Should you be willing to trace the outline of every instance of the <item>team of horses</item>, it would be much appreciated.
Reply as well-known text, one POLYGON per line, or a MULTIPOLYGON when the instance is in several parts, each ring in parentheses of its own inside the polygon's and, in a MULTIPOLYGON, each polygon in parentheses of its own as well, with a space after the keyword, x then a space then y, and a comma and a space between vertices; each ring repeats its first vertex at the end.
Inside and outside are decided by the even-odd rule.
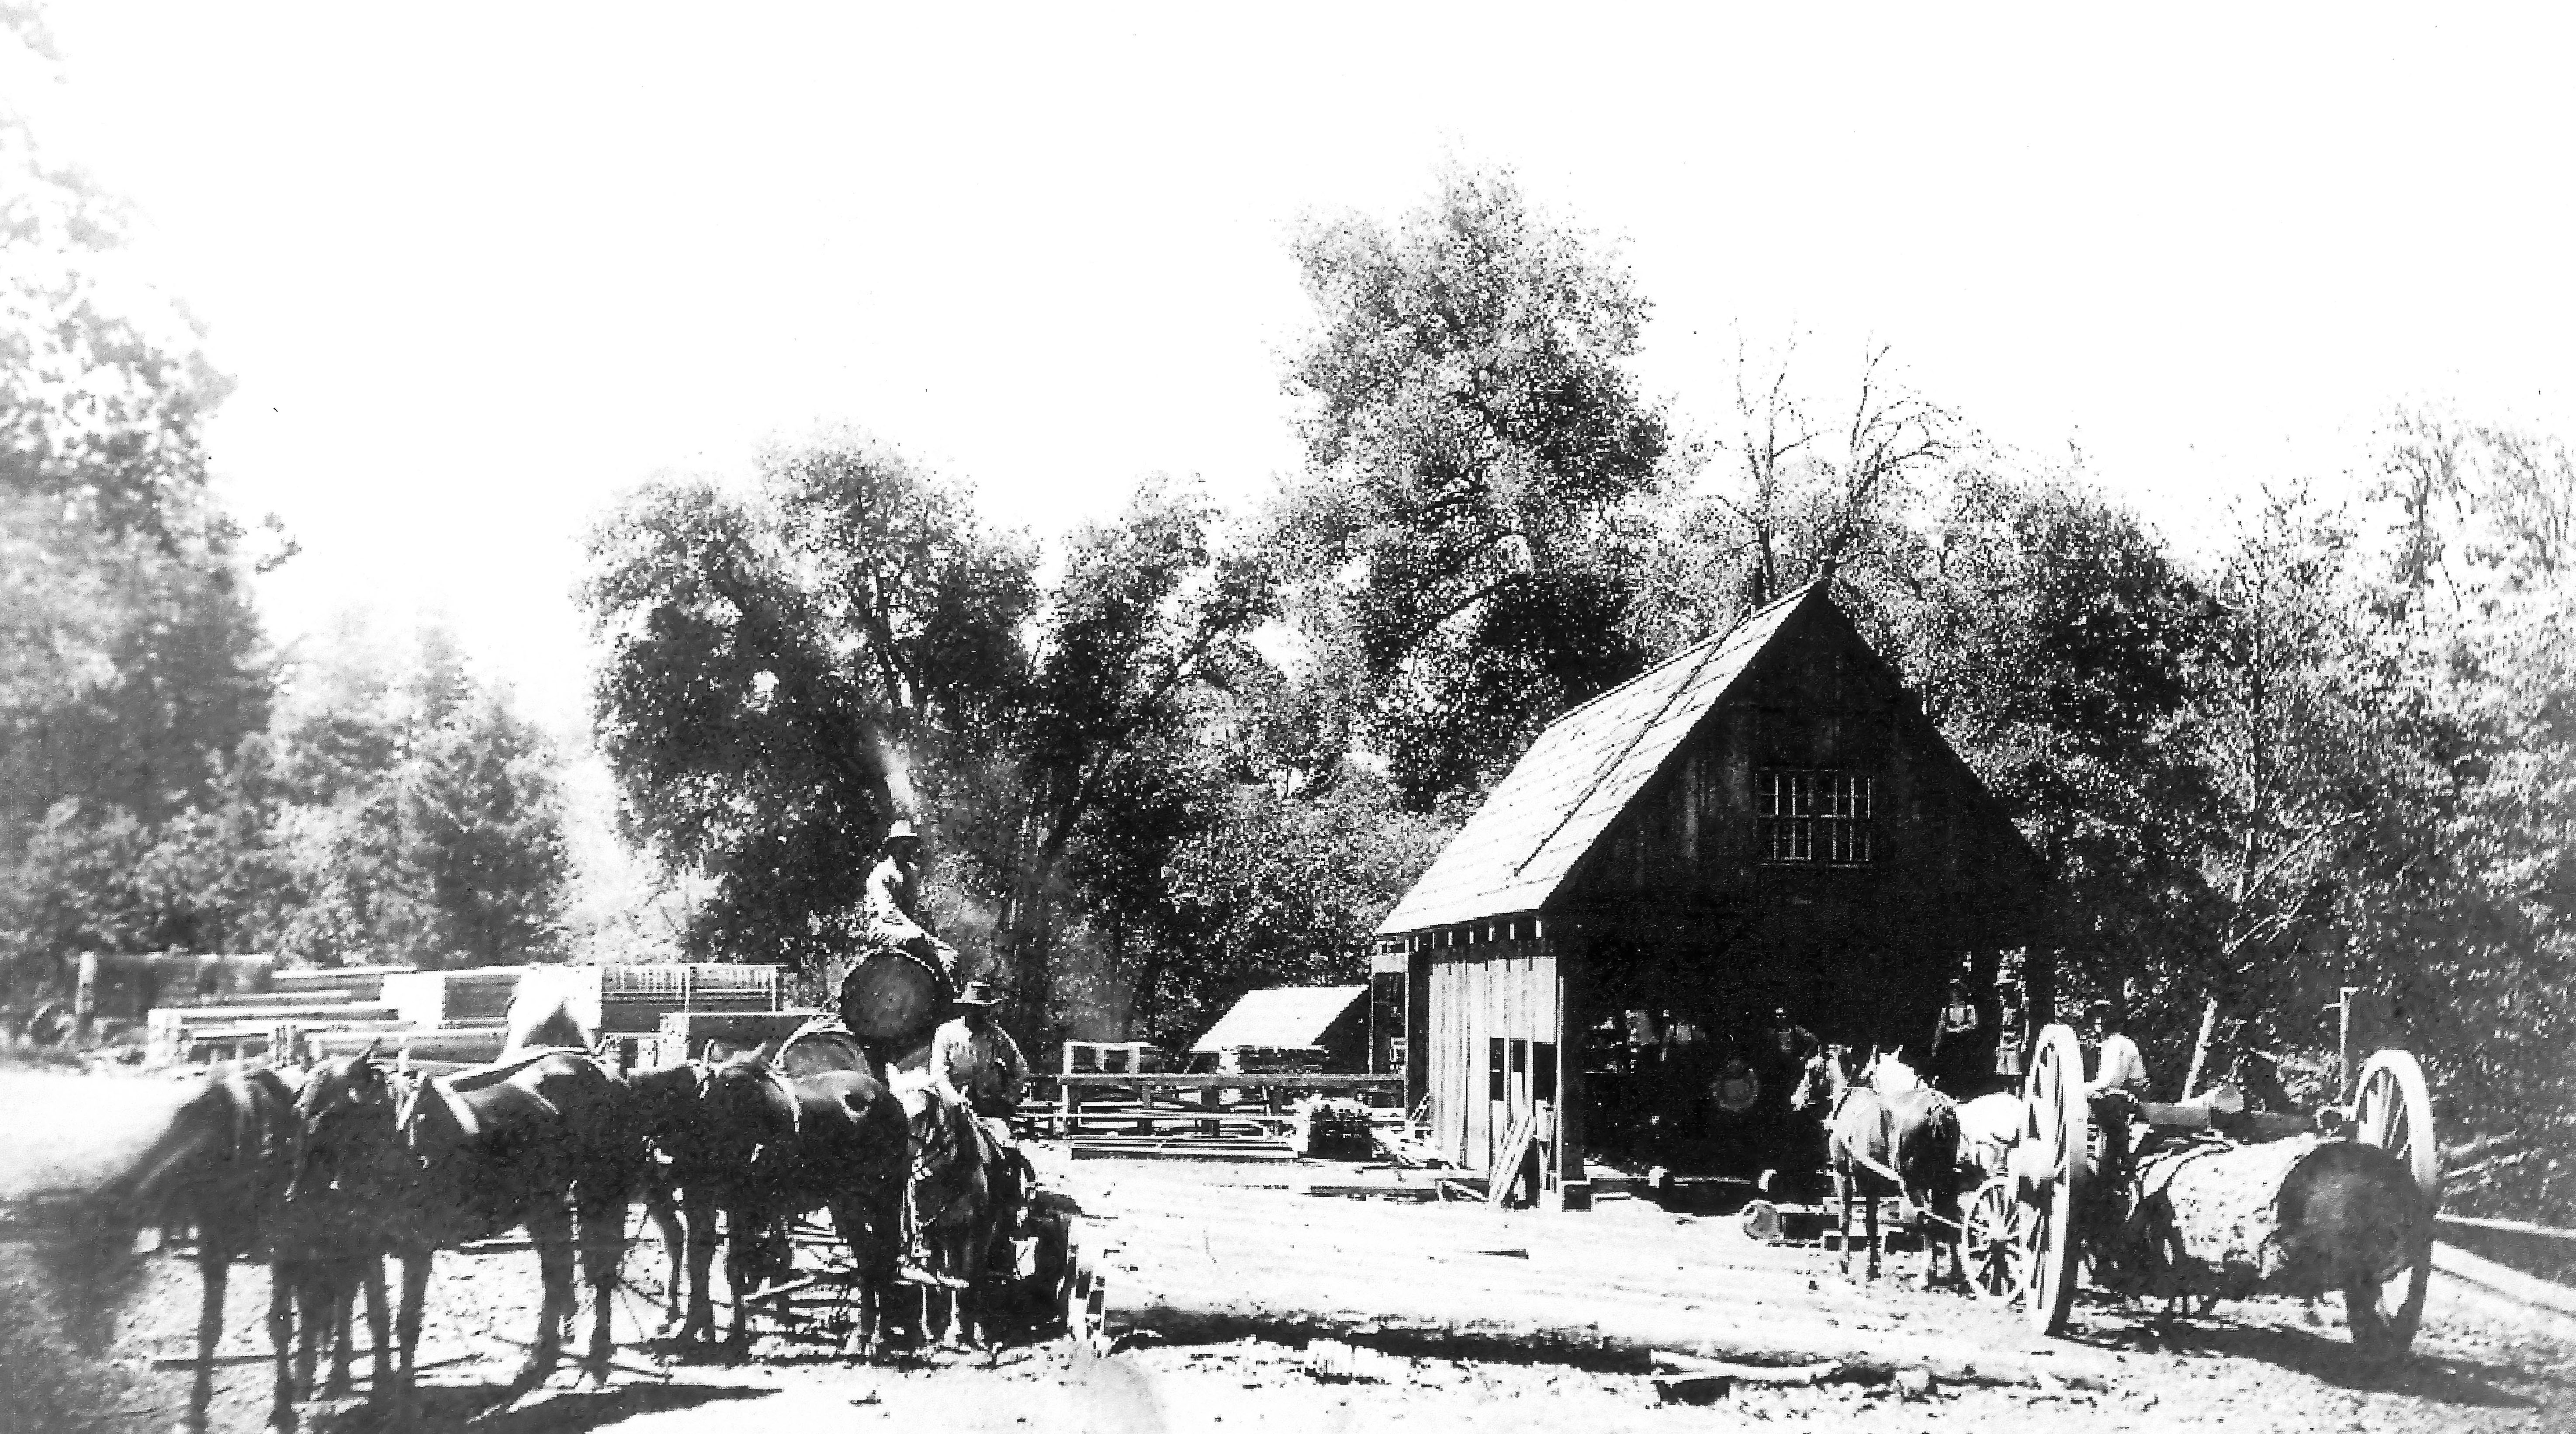
POLYGON ((1923 1282, 1927 1288, 1937 1281, 1945 1252, 1952 1281, 1967 1283, 1961 1251, 1962 1215, 1959 1194, 1963 1158, 1973 1163, 1993 1139, 1998 1119, 2004 1144, 2018 1128, 2021 1104, 2009 1095, 1990 1095, 1962 1103, 1928 1085, 1896 1052, 1872 1052, 1854 1075, 1847 1046, 1829 1045, 1810 1057, 1790 1098, 1791 1109, 1818 1111, 1826 1135, 1827 1161, 1838 1204, 1841 1263, 1846 1276, 1851 1266, 1853 1202, 1859 1201, 1866 1222, 1867 1278, 1880 1276, 1883 1239, 1879 1223, 1879 1201, 1899 1195, 1928 1217, 1923 1282))
POLYGON ((663 1334, 684 1341, 714 1338, 710 1272, 721 1233, 733 1311, 727 1347, 747 1353, 751 1308, 777 1293, 794 1218, 826 1210, 852 1258, 853 1355, 875 1358, 886 1345, 888 1300, 916 1229, 936 1292, 922 1334, 958 1346, 991 1334, 984 1287, 995 1250, 1021 1216, 1020 1162, 934 1087, 895 1092, 853 1039, 827 1030, 816 1038, 644 1073, 619 1073, 581 1041, 516 1050, 491 1067, 426 1079, 374 1050, 315 1063, 300 1074, 240 1063, 213 1068, 148 1153, 104 1195, 131 1222, 193 1227, 202 1288, 197 1367, 185 1427, 204 1430, 229 1272, 234 1262, 264 1254, 272 1270, 268 1325, 275 1366, 271 1427, 292 1430, 326 1347, 332 1350, 326 1397, 350 1392, 354 1313, 364 1292, 375 1360, 368 1398, 403 1424, 416 1414, 414 1370, 434 1255, 523 1227, 537 1252, 544 1293, 537 1328, 504 1398, 531 1391, 559 1365, 576 1311, 576 1268, 591 1292, 586 1372, 605 1382, 630 1209, 641 1202, 671 1257, 663 1334), (386 1259, 401 1265, 399 1306, 388 1319, 386 1259))

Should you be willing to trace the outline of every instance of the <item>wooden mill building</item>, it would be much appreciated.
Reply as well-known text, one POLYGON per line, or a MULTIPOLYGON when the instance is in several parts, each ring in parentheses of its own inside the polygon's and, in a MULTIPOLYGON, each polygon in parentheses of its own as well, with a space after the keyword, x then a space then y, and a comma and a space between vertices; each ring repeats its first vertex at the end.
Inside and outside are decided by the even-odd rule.
POLYGON ((1379 928, 1373 963, 1374 1062, 1406 1073, 1408 1107, 1428 1096, 1435 1145, 1469 1170, 1533 1169, 1545 1204, 1579 1209, 1589 1202, 1586 1150, 1647 1147, 1666 1166, 1801 1168, 1822 1163, 1814 1121, 1786 1111, 1786 1078, 1761 1058, 1777 1009, 1825 1041, 1925 1049, 1951 979, 1963 975, 1992 1032, 1996 958, 2034 937, 2043 875, 2024 839, 1831 596, 1829 579, 1803 588, 1561 717, 1540 736, 1379 928), (1720 1076, 1739 1107, 1748 1069, 1769 1087, 1750 1109, 1716 1105, 1720 1076))

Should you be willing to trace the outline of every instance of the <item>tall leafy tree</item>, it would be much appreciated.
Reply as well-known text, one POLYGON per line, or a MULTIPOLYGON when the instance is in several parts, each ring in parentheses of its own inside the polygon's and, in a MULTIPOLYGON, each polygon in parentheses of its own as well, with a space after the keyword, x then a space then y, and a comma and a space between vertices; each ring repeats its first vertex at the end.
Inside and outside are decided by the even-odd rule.
POLYGON ((2427 737, 2397 751, 2413 759, 2393 780, 2375 780, 2360 826, 2374 860, 2354 873, 2345 921, 2354 979, 2395 990, 2408 1039, 2428 1050, 2454 1117, 2464 1124, 2558 1130, 2558 1160, 2535 1163, 2489 1213, 2535 1214, 2576 1186, 2576 1131, 2565 1124, 2576 1081, 2562 1056, 2576 1028, 2576 742, 2576 472, 2576 459, 2561 439, 2516 428, 2421 410, 2398 415, 2385 436, 2378 484, 2356 517, 2354 604, 2373 616, 2366 674, 2409 700, 2395 711, 2427 737))
POLYGON ((1043 1021, 1054 1006, 1054 944, 1068 858, 1089 832, 1124 826, 1133 836, 1141 814, 1112 803, 1121 791, 1186 804, 1166 783, 1171 747, 1188 735, 1199 698, 1232 685, 1265 665, 1248 639, 1276 610, 1276 575, 1263 557, 1220 547, 1214 509, 1197 489, 1149 478, 1114 521, 1084 525, 1069 540, 1063 571, 1039 617, 1031 684, 1014 724, 1012 750, 1019 763, 1016 817, 989 868, 1003 887, 997 953, 1010 970, 1017 1009, 1025 1021, 1043 1021))
POLYGON ((1957 474, 1902 566, 1881 559, 1853 574, 1925 710, 2019 824, 2051 877, 2053 927, 2037 937, 2066 989, 2049 995, 2114 994, 2192 951, 2207 932, 2206 879, 2199 862, 2212 794, 2187 735, 2190 672, 2210 618, 2206 596, 2149 528, 2091 488, 2079 471, 2031 478, 1974 466, 1957 474))
MULTIPOLYGON (((47 151, 22 114, 0 101, 0 882, 12 962, 51 974, 80 942, 155 939, 191 929, 93 910, 64 921, 83 906, 69 851, 137 853, 157 824, 191 807, 216 808, 235 749, 265 724, 268 690, 259 633, 245 588, 240 533, 207 493, 202 425, 227 388, 204 357, 200 333, 184 311, 148 283, 124 248, 124 206, 47 151)), ((0 16, 0 45, 44 53, 42 30, 25 10, 0 16)))
POLYGON ((601 744, 618 776, 632 829, 678 869, 703 871, 715 885, 688 938, 700 952, 816 968, 848 950, 848 926, 879 836, 896 815, 922 817, 939 804, 935 781, 948 750, 991 752, 998 720, 1026 679, 1018 635, 1034 597, 1034 550, 1022 539, 983 524, 964 485, 939 477, 861 433, 833 430, 761 454, 757 490, 736 495, 707 480, 657 482, 628 501, 594 533, 585 598, 611 653, 596 699, 601 744))
POLYGON ((1492 776, 1550 716, 1639 671, 1644 654, 1625 630, 1633 589, 1618 555, 1658 477, 1669 442, 1665 421, 1628 372, 1648 310, 1623 268, 1588 236, 1538 213, 1509 173, 1444 168, 1433 201, 1390 225, 1357 213, 1310 221, 1294 246, 1318 323, 1289 368, 1289 387, 1306 401, 1307 472, 1282 499, 1279 541, 1304 589, 1306 626, 1317 645, 1343 649, 1373 743, 1388 755, 1407 800, 1421 806, 1492 776))

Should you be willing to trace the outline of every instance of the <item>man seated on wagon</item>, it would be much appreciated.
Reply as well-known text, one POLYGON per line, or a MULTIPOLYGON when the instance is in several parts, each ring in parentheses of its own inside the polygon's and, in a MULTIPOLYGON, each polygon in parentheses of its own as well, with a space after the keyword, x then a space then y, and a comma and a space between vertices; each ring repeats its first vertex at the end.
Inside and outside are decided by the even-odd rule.
POLYGON ((954 948, 936 938, 922 919, 919 908, 921 840, 911 821, 900 819, 892 823, 882 843, 883 855, 867 879, 864 900, 864 937, 871 946, 905 952, 937 972, 949 991, 956 988, 957 954, 954 948))
POLYGON ((2111 1001, 2097 998, 2089 1007, 2089 1031, 2098 1048, 2094 1077, 2086 1086, 2089 1095, 2118 1089, 2141 1101, 2149 1096, 2149 1077, 2138 1046, 2122 1031, 2122 1024, 2111 1001))

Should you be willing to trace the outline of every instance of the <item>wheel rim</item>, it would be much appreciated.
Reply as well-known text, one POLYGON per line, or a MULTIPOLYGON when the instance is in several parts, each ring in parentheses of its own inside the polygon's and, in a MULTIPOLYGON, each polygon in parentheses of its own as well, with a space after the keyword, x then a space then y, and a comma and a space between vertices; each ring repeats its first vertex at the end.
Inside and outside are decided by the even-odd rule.
POLYGON ((2431 1217, 2441 1199, 2443 1178, 2437 1135, 2433 1124, 2427 1083, 2415 1057, 2403 1050, 2383 1050, 2370 1057, 2358 1080, 2353 1134, 2358 1141, 2388 1151, 2404 1165, 2423 1198, 2424 1224, 2417 1236, 2408 1270, 2387 1281, 2358 1281, 2345 1290, 2347 1324, 2356 1345, 2380 1354, 2400 1353, 2410 1345, 2419 1327, 2431 1269, 2431 1217))
POLYGON ((1981 1296, 2007 1301, 2020 1295, 2026 1267, 2023 1246, 2026 1235, 2019 1213, 2021 1208, 2006 1177, 1996 1177, 1979 1188, 1968 1218, 1965 1239, 1970 1280, 1981 1296))
POLYGON ((2090 1171, 2086 1148, 2091 1118, 2082 1093, 2081 1051, 2072 1028, 2054 1023, 2041 1031, 2025 1086, 2026 1135, 2043 1153, 2033 1182, 2041 1186, 2025 1204, 2024 1319, 2034 1331, 2052 1336, 2064 1331, 2078 1273, 2075 1260, 2079 1233, 2072 1227, 2090 1171))
POLYGON ((2066 1161, 2064 1105, 2067 1081, 2060 1067, 2063 1056, 2056 1043, 2044 1040, 2035 1055, 2025 1088, 2026 1125, 2024 1138, 2036 1141, 2043 1154, 2040 1166, 2050 1179, 2062 1176, 2066 1161))
POLYGON ((2442 1180, 2439 1149, 2432 1126, 2428 1085, 2414 1056, 2404 1051, 2381 1051, 2370 1058, 2359 1079, 2354 1122, 2356 1139, 2392 1153, 2403 1163, 2428 1201, 2438 1201, 2442 1180))

